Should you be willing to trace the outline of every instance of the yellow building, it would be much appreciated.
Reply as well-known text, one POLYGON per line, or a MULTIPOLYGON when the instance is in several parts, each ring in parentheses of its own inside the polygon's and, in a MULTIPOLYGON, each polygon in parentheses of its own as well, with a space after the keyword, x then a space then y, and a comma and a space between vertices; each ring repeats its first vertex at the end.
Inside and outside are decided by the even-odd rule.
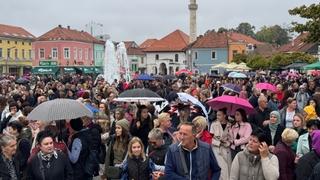
POLYGON ((35 36, 28 32, 24 29, 20 27, 0 24, 0 72, 3 74, 12 74, 21 76, 24 74, 31 72, 32 64, 32 43, 35 38, 35 36))
POLYGON ((238 54, 242 54, 246 53, 246 45, 245 43, 237 42, 229 42, 228 53, 228 63, 231 63, 234 58, 235 55, 238 54))

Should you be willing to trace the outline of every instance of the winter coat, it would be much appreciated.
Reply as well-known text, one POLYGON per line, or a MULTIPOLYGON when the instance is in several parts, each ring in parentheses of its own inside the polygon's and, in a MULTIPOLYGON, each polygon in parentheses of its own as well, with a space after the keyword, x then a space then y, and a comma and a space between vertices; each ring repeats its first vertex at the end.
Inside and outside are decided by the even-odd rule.
POLYGON ((202 133, 200 138, 199 139, 203 142, 207 142, 205 143, 211 144, 212 140, 212 135, 206 130, 205 129, 202 133))
POLYGON ((253 127, 252 127, 253 129, 258 127, 259 128, 263 128, 263 122, 266 120, 270 119, 270 113, 271 111, 267 108, 262 111, 259 107, 256 107, 255 109, 256 113, 249 116, 249 121, 253 127))
POLYGON ((320 180, 320 162, 318 163, 317 164, 313 169, 313 171, 311 175, 310 176, 309 180, 320 180))
POLYGON ((40 164, 40 159, 41 159, 43 167, 45 179, 48 180, 73 180, 73 171, 70 163, 68 158, 63 153, 59 152, 57 152, 57 157, 53 156, 51 158, 49 162, 42 160, 42 158, 38 155, 37 155, 33 157, 28 165, 28 174, 27 179, 34 180, 43 180, 42 176, 40 164))
POLYGON ((220 168, 217 163, 216 159, 210 146, 206 143, 199 141, 201 140, 196 140, 198 146, 191 151, 184 150, 180 144, 176 143, 171 145, 167 153, 167 158, 165 164, 165 174, 168 179, 183 180, 187 179, 184 173, 183 165, 182 164, 180 151, 182 151, 184 157, 186 162, 188 172, 188 176, 190 176, 190 179, 197 180, 204 180, 209 178, 209 172, 211 172, 211 180, 218 180, 220 176, 220 168))
POLYGON ((154 170, 155 172, 155 165, 150 158, 146 158, 143 162, 141 158, 137 159, 138 158, 132 158, 128 157, 126 161, 125 160, 123 166, 122 171, 122 175, 121 180, 133 179, 136 180, 152 180, 152 176, 151 175, 154 170))
POLYGON ((247 148, 237 154, 234 159, 232 163, 230 175, 230 180, 277 180, 279 177, 279 166, 278 159, 275 155, 271 154, 270 153, 268 157, 260 159, 260 155, 255 155, 249 152, 247 148))
POLYGON ((276 146, 275 145, 274 153, 277 157, 279 161, 279 167, 280 175, 279 180, 295 180, 295 175, 294 171, 295 165, 294 160, 295 162, 295 154, 291 149, 290 147, 285 144, 281 141, 280 140, 276 146))
MULTIPOLYGON (((286 127, 286 118, 287 110, 287 106, 284 107, 279 111, 281 119, 281 123, 280 124, 284 127, 286 127)), ((298 113, 300 113, 300 111, 297 107, 295 110, 295 114, 298 113)))
POLYGON ((320 156, 314 151, 310 151, 310 152, 306 154, 300 158, 297 165, 296 166, 296 171, 295 169, 296 175, 296 179, 301 180, 308 180, 314 167, 316 166, 316 164, 320 162, 320 156))
POLYGON ((285 128, 279 124, 277 128, 276 133, 275 132, 273 143, 272 142, 271 132, 269 126, 269 125, 263 128, 264 131, 267 137, 267 142, 265 142, 269 145, 271 145, 275 146, 281 139, 281 135, 285 128))
POLYGON ((231 151, 230 147, 231 143, 231 137, 229 131, 231 128, 231 124, 227 123, 226 127, 223 131, 223 129, 220 122, 216 121, 212 123, 210 130, 213 135, 214 135, 212 141, 212 148, 216 158, 219 166, 220 166, 221 170, 220 180, 229 180, 229 177, 231 166, 232 161, 231 156, 231 151))
MULTIPOLYGON (((11 180, 11 179, 8 168, 7 167, 7 166, 4 161, 2 155, 2 153, 0 153, 0 179, 3 180, 11 180)), ((21 179, 20 167, 19 162, 17 159, 18 158, 13 157, 13 161, 18 179, 19 180, 21 179)))
POLYGON ((241 149, 244 149, 246 144, 249 142, 249 139, 252 132, 252 128, 249 122, 243 122, 239 124, 237 123, 232 126, 230 132, 231 142, 233 142, 235 143, 231 145, 231 149, 235 150, 236 146, 240 146, 241 149), (238 134, 240 138, 237 138, 237 136, 238 134))
POLYGON ((297 149, 296 154, 300 156, 307 154, 309 152, 310 152, 309 136, 309 133, 306 133, 304 134, 299 137, 297 145, 297 149))

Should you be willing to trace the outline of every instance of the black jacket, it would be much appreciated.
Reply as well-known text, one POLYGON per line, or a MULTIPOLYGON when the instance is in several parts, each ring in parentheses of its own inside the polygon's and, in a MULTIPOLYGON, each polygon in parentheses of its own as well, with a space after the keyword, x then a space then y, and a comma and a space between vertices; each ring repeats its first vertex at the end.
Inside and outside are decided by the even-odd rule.
POLYGON ((316 165, 316 164, 320 162, 320 158, 318 154, 314 151, 310 151, 310 152, 306 154, 300 158, 296 167, 296 179, 301 180, 308 180, 313 170, 313 169, 316 165))
POLYGON ((271 145, 275 146, 281 139, 281 135, 285 128, 283 126, 279 125, 278 126, 274 137, 274 141, 272 144, 271 130, 270 132, 269 125, 263 128, 263 129, 265 133, 267 138, 267 142, 265 142, 269 145, 271 145))
MULTIPOLYGON (((50 159, 49 164, 48 162, 41 159, 43 167, 44 167, 44 172, 45 180, 73 180, 73 171, 70 163, 68 158, 62 153, 61 152, 57 152, 58 155, 56 159, 54 156, 50 159)), ((33 157, 28 165, 28 174, 27 179, 34 180, 42 180, 42 174, 40 166, 40 157, 37 155, 33 157)))
MULTIPOLYGON (((11 180, 11 179, 8 168, 7 167, 2 157, 2 153, 0 153, 0 179, 3 180, 11 180)), ((21 173, 19 168, 20 164, 19 166, 19 162, 15 156, 13 160, 16 171, 16 172, 18 179, 19 180, 21 179, 21 173)))
POLYGON ((258 107, 255 108, 256 113, 249 116, 249 121, 251 124, 253 128, 258 128, 256 127, 263 128, 263 122, 266 120, 270 119, 270 113, 271 111, 267 108, 263 110, 265 111, 260 111, 262 110, 258 107))

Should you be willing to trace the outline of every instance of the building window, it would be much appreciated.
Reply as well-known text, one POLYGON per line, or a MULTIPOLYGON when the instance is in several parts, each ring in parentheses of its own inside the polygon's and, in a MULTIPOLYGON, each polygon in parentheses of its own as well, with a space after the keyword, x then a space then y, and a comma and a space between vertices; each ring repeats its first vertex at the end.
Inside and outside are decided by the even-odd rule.
POLYGON ((19 58, 18 57, 18 49, 15 49, 15 59, 19 58))
POLYGON ((0 48, 0 58, 2 58, 3 57, 2 52, 2 48, 0 48))
POLYGON ((214 61, 216 58, 216 53, 217 52, 213 51, 211 53, 211 57, 214 61))
POLYGON ((89 56, 88 58, 88 49, 85 49, 85 60, 88 60, 89 56))
POLYGON ((78 55, 79 60, 82 60, 82 49, 79 49, 79 57, 78 55))
POLYGON ((32 59, 32 50, 29 50, 29 59, 32 59))
POLYGON ((27 43, 31 46, 31 42, 27 43))
POLYGON ((0 40, 0 43, 2 43, 2 40, 0 40))
POLYGON ((198 53, 196 51, 194 55, 196 60, 197 58, 198 60, 198 53))
POLYGON ((22 49, 22 58, 25 59, 25 51, 26 50, 22 49))
POLYGON ((52 48, 52 52, 51 55, 53 59, 57 59, 58 57, 58 49, 56 48, 52 48))
POLYGON ((239 53, 238 52, 237 50, 233 50, 233 52, 232 50, 233 56, 239 53))
POLYGON ((70 48, 64 48, 64 58, 66 59, 70 59, 70 48))
POLYGON ((142 56, 141 58, 141 64, 145 63, 144 62, 144 58, 142 56))
POLYGON ((24 45, 24 42, 22 42, 22 45, 24 45))
POLYGON ((39 57, 40 59, 44 59, 45 57, 45 51, 42 47, 39 51, 39 57))
POLYGON ((175 54, 175 62, 178 62, 179 58, 179 54, 175 54))
POLYGON ((10 44, 10 41, 7 41, 7 44, 10 44))
POLYGON ((74 59, 76 60, 78 57, 78 53, 77 48, 74 48, 74 59))
POLYGON ((18 44, 16 40, 15 42, 16 46, 18 44))
POLYGON ((157 53, 155 56, 155 60, 159 60, 159 55, 157 53))

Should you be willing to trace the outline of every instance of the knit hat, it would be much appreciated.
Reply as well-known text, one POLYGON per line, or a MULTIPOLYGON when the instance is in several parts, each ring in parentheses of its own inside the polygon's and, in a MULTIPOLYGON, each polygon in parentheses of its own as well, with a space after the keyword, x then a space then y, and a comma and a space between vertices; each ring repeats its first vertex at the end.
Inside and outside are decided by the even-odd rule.
POLYGON ((117 120, 116 125, 120 126, 124 129, 129 132, 129 121, 125 119, 122 119, 118 121, 117 120))
POLYGON ((82 118, 77 118, 75 119, 71 119, 70 122, 70 126, 73 130, 78 131, 82 130, 83 128, 83 123, 81 119, 82 118))
POLYGON ((313 131, 311 137, 312 135, 312 147, 315 152, 319 155, 320 155, 320 130, 315 130, 313 131))

